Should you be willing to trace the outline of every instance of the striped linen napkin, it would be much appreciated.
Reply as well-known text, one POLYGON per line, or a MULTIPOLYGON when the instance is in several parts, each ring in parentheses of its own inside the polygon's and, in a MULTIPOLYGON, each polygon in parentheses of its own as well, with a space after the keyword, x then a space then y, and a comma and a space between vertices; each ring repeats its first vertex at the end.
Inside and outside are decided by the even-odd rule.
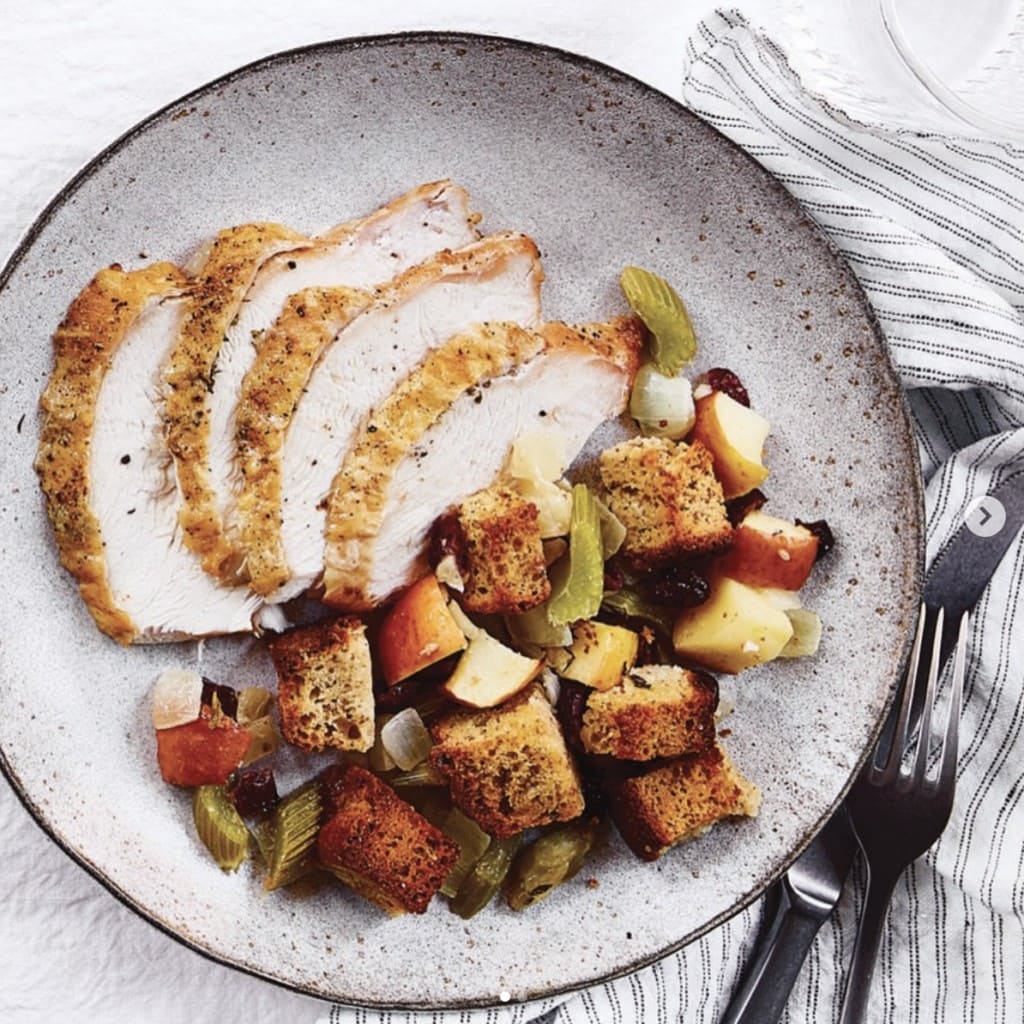
MULTIPOLYGON (((687 46, 683 93, 689 107, 749 152, 795 194, 849 261, 877 311, 910 399, 926 482, 929 560, 963 521, 966 507, 1024 464, 1024 149, 975 139, 887 131, 859 124, 804 91, 781 50, 735 11, 719 11, 702 21, 687 46)), ((868 1020, 887 1023, 1024 1021, 1024 610, 1017 601, 1024 581, 1024 545, 1018 536, 1003 560, 975 615, 965 691, 958 790, 951 823, 937 845, 906 873, 896 890, 876 972, 868 1020)), ((542 1019, 547 1024, 714 1024, 729 1000, 760 924, 761 908, 755 904, 684 951, 633 975, 553 1003, 463 1013, 385 1014, 334 1007, 328 1019, 335 1024, 426 1024, 511 1024, 542 1019)), ((845 966, 849 961, 864 889, 862 871, 820 933, 782 1021, 819 1024, 838 1018, 845 966)))

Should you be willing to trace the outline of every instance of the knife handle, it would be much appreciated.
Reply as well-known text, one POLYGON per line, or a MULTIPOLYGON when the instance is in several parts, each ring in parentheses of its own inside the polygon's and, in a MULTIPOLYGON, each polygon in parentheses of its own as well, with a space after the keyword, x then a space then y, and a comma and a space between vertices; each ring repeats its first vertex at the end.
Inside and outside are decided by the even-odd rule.
POLYGON ((822 923, 822 918, 809 915, 794 904, 784 883, 780 882, 774 909, 767 924, 762 929, 760 939, 745 973, 743 982, 736 991, 719 1024, 774 1024, 780 1017, 815 936, 822 923))

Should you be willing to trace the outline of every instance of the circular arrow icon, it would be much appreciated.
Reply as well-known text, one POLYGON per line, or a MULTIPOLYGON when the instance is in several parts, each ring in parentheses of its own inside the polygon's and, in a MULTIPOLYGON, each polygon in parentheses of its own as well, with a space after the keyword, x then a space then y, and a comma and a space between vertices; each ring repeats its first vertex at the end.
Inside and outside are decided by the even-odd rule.
POLYGON ((1007 516, 1005 508, 998 499, 990 495, 984 495, 971 502, 966 511, 965 522, 969 530, 978 537, 985 538, 995 537, 1005 526, 1007 516))

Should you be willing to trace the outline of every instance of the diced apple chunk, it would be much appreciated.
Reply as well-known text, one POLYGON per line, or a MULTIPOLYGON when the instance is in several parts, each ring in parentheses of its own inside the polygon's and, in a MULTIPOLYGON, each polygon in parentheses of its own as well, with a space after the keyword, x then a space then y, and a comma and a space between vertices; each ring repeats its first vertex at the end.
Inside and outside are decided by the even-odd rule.
POLYGON ((799 590, 805 583, 813 568, 818 553, 818 537, 807 528, 757 510, 749 513, 734 531, 732 546, 718 564, 719 571, 735 580, 757 587, 769 587, 792 591, 799 590))
POLYGON ((538 674, 543 664, 542 660, 525 657, 502 644, 482 630, 470 642, 450 678, 443 684, 443 688, 452 699, 469 707, 486 708, 497 706, 526 687, 538 674))
POLYGON ((722 577, 713 582, 711 596, 704 604, 684 611, 677 620, 673 635, 674 646, 677 654, 715 671, 733 674, 776 658, 791 638, 793 627, 787 614, 751 587, 726 577, 722 577))
POLYGON ((715 473, 722 485, 725 498, 730 499, 747 493, 760 485, 768 477, 768 470, 763 463, 763 447, 770 429, 770 423, 757 413, 736 401, 723 392, 716 392, 699 399, 696 404, 696 420, 690 440, 700 440, 713 454, 715 473))
POLYGON ((568 652, 572 659, 561 673, 565 677, 601 691, 607 690, 618 684, 624 674, 632 668, 637 656, 639 644, 638 634, 628 629, 599 622, 586 621, 577 624, 573 629, 573 642, 568 652))
POLYGON ((434 575, 428 575, 407 590, 382 621, 377 640, 378 656, 382 673, 388 685, 392 685, 441 660, 465 648, 467 641, 462 629, 451 613, 446 595, 434 575))

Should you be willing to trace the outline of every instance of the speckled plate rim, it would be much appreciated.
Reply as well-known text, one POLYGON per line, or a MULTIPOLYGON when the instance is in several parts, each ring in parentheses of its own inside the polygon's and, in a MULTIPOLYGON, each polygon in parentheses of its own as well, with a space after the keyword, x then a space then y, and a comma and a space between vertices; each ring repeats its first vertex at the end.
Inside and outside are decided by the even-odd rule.
MULTIPOLYGON (((795 197, 746 151, 668 94, 606 63, 558 47, 516 38, 451 30, 420 30, 350 37, 299 46, 260 58, 210 81, 168 103, 134 125, 82 167, 50 201, 24 235, 0 272, 1 292, 43 229, 86 181, 125 146, 184 106, 259 70, 317 54, 407 44, 439 44, 445 46, 462 43, 517 49, 527 54, 543 54, 584 69, 625 81, 696 122, 744 159, 784 204, 805 213, 795 197)), ((774 874, 758 882, 735 904, 652 956, 642 957, 587 982, 526 992, 518 1002, 531 1002, 583 990, 630 974, 659 961, 689 945, 747 908, 784 874, 841 805, 878 738, 897 691, 897 685, 910 652, 912 633, 907 631, 899 656, 900 670, 890 682, 888 695, 869 740, 832 805, 826 809, 774 874)), ((207 959, 294 992, 340 1003, 319 991, 274 976, 199 943, 174 928, 108 878, 84 853, 63 840, 22 785, 15 769, 0 746, 0 769, 24 807, 51 841, 130 910, 179 943, 207 959)), ((845 270, 883 360, 881 370, 897 396, 901 431, 907 444, 913 443, 913 428, 907 400, 896 371, 878 317, 847 261, 809 214, 809 230, 816 234, 838 266, 845 270)), ((922 589, 925 545, 924 486, 918 459, 912 458, 909 462, 912 519, 907 525, 913 532, 913 564, 900 567, 907 579, 908 611, 915 607, 922 589)), ((493 1001, 458 1001, 442 1003, 415 1003, 362 1002, 344 1004, 388 1011, 482 1009, 510 1004, 493 1001)))

